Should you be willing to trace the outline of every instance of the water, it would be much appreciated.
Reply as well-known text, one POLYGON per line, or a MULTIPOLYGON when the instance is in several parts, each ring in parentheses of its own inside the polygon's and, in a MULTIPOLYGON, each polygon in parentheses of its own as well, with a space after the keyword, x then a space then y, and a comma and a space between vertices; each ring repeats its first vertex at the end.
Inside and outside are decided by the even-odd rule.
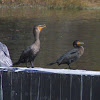
MULTIPOLYGON (((34 64, 35 66, 40 67, 47 67, 46 65, 51 62, 55 60, 60 56, 66 52, 68 50, 72 49, 72 42, 75 40, 79 40, 84 42, 85 53, 84 54, 79 60, 71 65, 72 68, 82 69, 91 70, 100 70, 100 45, 99 47, 100 41, 100 11, 93 10, 87 11, 77 11, 57 10, 36 9, 29 8, 24 8, 6 9, 4 8, 0 9, 0 41, 4 43, 8 46, 10 53, 13 62, 17 61, 22 51, 25 48, 33 43, 34 38, 32 32, 33 26, 35 25, 42 24, 46 24, 47 27, 42 30, 40 38, 41 42, 41 49, 39 54, 36 58, 34 64)), ((67 68, 69 67, 66 65, 57 66, 56 64, 48 68, 67 68)), ((26 66, 25 64, 21 64, 18 66, 26 66)))

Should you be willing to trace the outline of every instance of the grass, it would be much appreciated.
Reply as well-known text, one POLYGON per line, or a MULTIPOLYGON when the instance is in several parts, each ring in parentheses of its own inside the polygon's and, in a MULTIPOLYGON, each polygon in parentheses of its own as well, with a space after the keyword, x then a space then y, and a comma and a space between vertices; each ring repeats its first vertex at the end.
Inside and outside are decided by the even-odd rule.
POLYGON ((17 7, 22 6, 26 6, 35 7, 39 6, 44 7, 51 9, 79 9, 79 10, 88 8, 92 8, 97 9, 99 7, 100 9, 100 1, 98 0, 2 0, 0 2, 2 7, 3 6, 5 5, 10 6, 16 6, 17 4, 17 7))

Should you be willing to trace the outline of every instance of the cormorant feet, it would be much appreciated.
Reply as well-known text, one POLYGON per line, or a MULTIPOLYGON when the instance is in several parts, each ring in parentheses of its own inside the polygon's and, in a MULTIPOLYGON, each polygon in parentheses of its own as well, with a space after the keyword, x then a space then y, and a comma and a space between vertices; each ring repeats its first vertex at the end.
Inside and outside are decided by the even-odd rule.
POLYGON ((73 68, 72 68, 72 70, 77 70, 73 68))
POLYGON ((35 68, 33 67, 26 67, 29 68, 35 68))
POLYGON ((76 69, 69 67, 71 68, 66 68, 64 69, 76 70, 76 69))

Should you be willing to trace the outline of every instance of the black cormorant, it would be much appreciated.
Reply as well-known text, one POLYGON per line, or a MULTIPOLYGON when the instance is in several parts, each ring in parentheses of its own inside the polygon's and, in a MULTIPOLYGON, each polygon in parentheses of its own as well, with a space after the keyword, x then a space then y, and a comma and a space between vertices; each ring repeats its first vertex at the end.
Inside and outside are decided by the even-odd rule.
POLYGON ((75 40, 73 43, 73 45, 74 49, 73 49, 69 51, 68 51, 60 57, 60 58, 53 62, 49 64, 48 63, 48 67, 50 65, 52 65, 56 63, 59 65, 63 64, 67 64, 69 67, 69 69, 71 69, 70 65, 73 61, 74 62, 79 58, 81 57, 79 56, 82 56, 84 52, 84 50, 83 46, 80 45, 85 43, 78 41, 80 40, 75 40))
POLYGON ((47 26, 45 25, 38 25, 34 27, 33 30, 33 34, 35 38, 35 39, 34 43, 26 48, 22 53, 18 61, 13 64, 13 65, 17 65, 21 63, 26 63, 26 65, 29 61, 31 63, 32 67, 34 66, 33 63, 35 58, 39 52, 40 50, 40 41, 39 37, 41 30, 45 27, 47 26))
POLYGON ((12 65, 12 61, 10 57, 10 55, 8 49, 6 45, 0 42, 0 67, 11 67, 12 65))

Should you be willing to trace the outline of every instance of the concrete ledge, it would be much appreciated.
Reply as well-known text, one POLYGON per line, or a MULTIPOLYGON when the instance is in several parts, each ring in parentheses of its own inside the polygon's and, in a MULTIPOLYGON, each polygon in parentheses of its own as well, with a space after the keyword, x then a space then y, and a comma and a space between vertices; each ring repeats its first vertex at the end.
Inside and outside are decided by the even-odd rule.
POLYGON ((100 71, 94 71, 78 70, 60 69, 56 69, 38 68, 22 68, 18 67, 14 68, 10 67, 0 67, 0 100, 99 100, 100 98, 100 94, 99 96, 100 90, 100 71))
POLYGON ((37 72, 46 73, 50 73, 63 74, 70 74, 74 75, 72 74, 77 75, 86 75, 95 76, 95 75, 99 76, 100 75, 100 71, 91 71, 81 70, 77 70, 63 69, 53 69, 45 68, 37 67, 33 68, 21 67, 0 67, 0 71, 7 71, 20 72, 37 72))

